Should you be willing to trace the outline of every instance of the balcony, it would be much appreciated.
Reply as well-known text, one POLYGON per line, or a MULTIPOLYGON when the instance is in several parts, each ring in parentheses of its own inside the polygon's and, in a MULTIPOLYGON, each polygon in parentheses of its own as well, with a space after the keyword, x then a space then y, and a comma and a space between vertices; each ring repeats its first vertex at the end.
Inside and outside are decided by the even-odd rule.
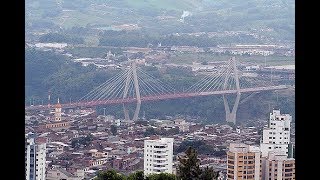
POLYGON ((168 154, 169 153, 163 152, 159 152, 161 153, 154 152, 154 155, 163 156, 167 156, 168 154))
POLYGON ((155 157, 152 159, 157 160, 161 160, 159 161, 163 160, 161 161, 167 161, 167 158, 165 157, 155 157))
POLYGON ((167 165, 169 163, 166 161, 163 161, 159 162, 153 162, 154 165, 167 165))
POLYGON ((163 170, 164 171, 168 169, 167 167, 153 167, 154 170, 161 170, 159 171, 163 170))

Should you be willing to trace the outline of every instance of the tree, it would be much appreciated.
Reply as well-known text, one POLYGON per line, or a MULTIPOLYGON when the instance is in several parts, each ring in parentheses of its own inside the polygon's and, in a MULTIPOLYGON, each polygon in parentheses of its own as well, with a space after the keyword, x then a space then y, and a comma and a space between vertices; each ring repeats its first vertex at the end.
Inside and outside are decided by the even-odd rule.
POLYGON ((208 165, 206 168, 202 170, 202 172, 200 176, 200 179, 204 180, 208 180, 217 179, 219 175, 219 172, 218 171, 214 171, 214 170, 211 166, 209 169, 208 165))
POLYGON ((199 166, 200 166, 200 161, 197 157, 197 151, 191 147, 189 147, 186 151, 184 156, 182 157, 178 157, 179 161, 179 163, 177 173, 179 179, 184 180, 188 180, 199 179, 199 178, 201 174, 201 170, 199 166))
POLYGON ((191 147, 190 147, 185 151, 185 155, 182 157, 178 157, 179 159, 179 163, 178 167, 177 172, 178 179, 183 180, 208 180, 217 179, 219 175, 219 172, 214 170, 211 166, 211 168, 207 167, 204 170, 200 169, 200 161, 197 156, 197 151, 191 147))
POLYGON ((135 172, 130 174, 127 178, 127 180, 144 180, 145 178, 144 179, 144 175, 143 171, 137 171, 135 172))
POLYGON ((117 127, 115 125, 111 125, 111 127, 110 125, 111 131, 114 137, 117 133, 117 127))
POLYGON ((174 174, 164 173, 161 173, 157 174, 152 174, 146 177, 146 180, 177 180, 177 178, 174 174))
POLYGON ((149 136, 157 134, 156 133, 154 129, 155 128, 150 127, 149 129, 148 127, 144 133, 144 136, 146 137, 149 136))
POLYGON ((126 178, 127 177, 121 174, 119 174, 114 170, 109 170, 107 171, 99 171, 97 177, 93 179, 96 180, 125 180, 126 178))

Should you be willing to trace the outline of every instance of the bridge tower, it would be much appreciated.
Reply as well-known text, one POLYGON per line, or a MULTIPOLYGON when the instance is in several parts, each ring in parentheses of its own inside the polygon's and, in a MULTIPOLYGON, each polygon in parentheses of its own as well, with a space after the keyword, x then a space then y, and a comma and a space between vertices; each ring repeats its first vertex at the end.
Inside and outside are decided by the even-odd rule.
MULTIPOLYGON (((136 68, 136 60, 132 61, 131 67, 127 75, 126 79, 124 92, 123 99, 127 98, 129 89, 130 81, 133 76, 133 78, 134 86, 136 98, 137 102, 135 111, 132 119, 133 121, 137 121, 138 120, 138 116, 140 111, 141 103, 141 98, 140 94, 139 85, 136 68)), ((123 104, 123 108, 124 112, 125 120, 130 120, 128 107, 127 106, 126 104, 123 104)))
POLYGON ((236 60, 235 57, 233 57, 229 60, 232 64, 228 70, 229 72, 234 72, 232 73, 227 73, 226 77, 225 78, 223 86, 224 90, 228 89, 227 88, 227 83, 229 78, 233 78, 231 77, 229 77, 233 74, 235 79, 236 85, 237 94, 236 97, 235 102, 233 106, 232 111, 230 111, 229 105, 227 100, 226 95, 222 95, 223 97, 224 104, 226 115, 226 121, 228 122, 232 122, 234 125, 236 122, 236 114, 238 107, 241 95, 240 90, 239 78, 236 64, 236 60), (233 68, 233 71, 232 70, 233 68))

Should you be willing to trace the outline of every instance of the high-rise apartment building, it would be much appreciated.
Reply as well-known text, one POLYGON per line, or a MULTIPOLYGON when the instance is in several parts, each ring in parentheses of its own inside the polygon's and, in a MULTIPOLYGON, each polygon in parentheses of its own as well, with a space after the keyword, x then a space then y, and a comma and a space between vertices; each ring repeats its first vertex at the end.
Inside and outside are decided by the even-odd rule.
POLYGON ((145 140, 144 143, 144 174, 146 175, 154 173, 172 173, 173 163, 173 143, 174 139, 172 138, 160 138, 162 139, 150 140, 145 140))
POLYGON ((262 179, 261 172, 261 155, 259 147, 254 146, 250 146, 242 143, 231 143, 229 147, 229 151, 227 153, 227 179, 230 180, 238 180, 242 179, 253 180, 260 180, 262 179))
POLYGON ((283 151, 273 151, 268 153, 268 157, 263 159, 263 179, 270 180, 294 180, 295 178, 295 159, 293 158, 288 158, 286 153, 283 151))
POLYGON ((280 114, 280 110, 273 110, 271 114, 270 112, 270 117, 267 128, 264 128, 263 131, 262 143, 260 144, 262 155, 262 157, 266 157, 268 156, 268 152, 276 150, 285 151, 286 154, 289 155, 289 151, 290 137, 290 124, 292 120, 292 117, 288 114, 280 114))
POLYGON ((45 180, 46 166, 46 143, 44 138, 37 138, 33 135, 35 134, 31 134, 26 137, 25 148, 25 172, 26 180, 45 180))

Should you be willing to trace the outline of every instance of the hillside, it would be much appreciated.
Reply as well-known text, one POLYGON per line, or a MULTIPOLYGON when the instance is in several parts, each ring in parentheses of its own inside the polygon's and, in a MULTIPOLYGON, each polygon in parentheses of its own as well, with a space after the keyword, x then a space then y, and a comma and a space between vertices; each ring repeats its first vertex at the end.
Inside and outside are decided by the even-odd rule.
POLYGON ((294 41, 295 14, 295 5, 293 0, 282 1, 274 0, 265 1, 255 0, 249 0, 245 1, 239 0, 163 0, 85 0, 58 0, 54 1, 44 0, 26 0, 26 30, 30 31, 35 30, 43 32, 46 29, 54 30, 67 29, 74 27, 84 27, 106 29, 112 29, 112 26, 127 24, 135 24, 143 31, 164 34, 179 32, 220 31, 246 31, 254 29, 261 30, 261 35, 271 37, 276 40, 294 41))

